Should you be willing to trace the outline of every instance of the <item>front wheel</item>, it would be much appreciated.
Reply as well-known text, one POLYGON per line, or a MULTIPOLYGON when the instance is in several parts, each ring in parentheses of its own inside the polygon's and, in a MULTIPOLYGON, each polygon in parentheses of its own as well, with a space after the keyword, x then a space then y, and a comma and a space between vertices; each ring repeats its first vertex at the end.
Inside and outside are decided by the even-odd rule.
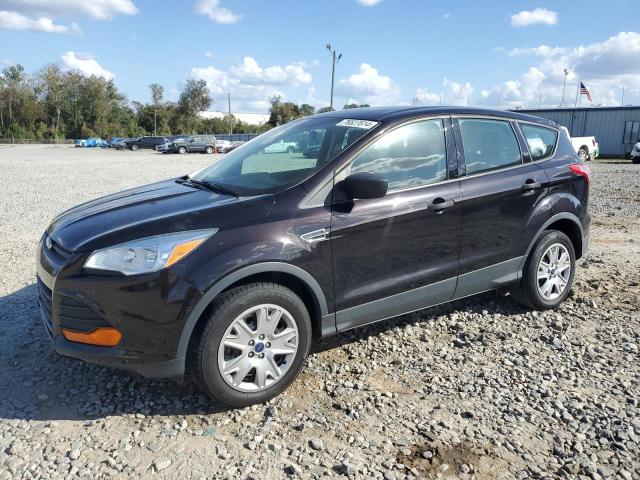
POLYGON ((207 147, 206 148, 205 153, 208 154, 212 154, 214 150, 213 151, 213 147, 209 146, 207 147))
POLYGON ((554 230, 548 230, 543 233, 534 246, 525 264, 522 277, 518 286, 512 293, 514 300, 526 307, 539 310, 554 308, 567 298, 573 282, 575 271, 575 250, 570 240, 564 233, 554 230))
POLYGON ((632 159, 631 159, 633 164, 640 164, 640 156, 634 156, 636 157, 632 157, 632 159))
POLYGON ((224 293, 216 299, 209 315, 201 329, 195 335, 190 347, 189 368, 197 385, 213 399, 231 407, 238 408, 267 401, 284 391, 297 376, 303 365, 310 347, 311 327, 309 314, 302 300, 292 291, 281 285, 270 283, 254 283, 235 288, 224 293))
POLYGON ((136 144, 132 145, 130 146, 132 147, 130 147, 132 151, 137 151, 139 149, 138 145, 134 145, 136 144))
POLYGON ((178 153, 181 154, 185 154, 187 150, 186 151, 186 147, 182 146, 178 148, 178 153))

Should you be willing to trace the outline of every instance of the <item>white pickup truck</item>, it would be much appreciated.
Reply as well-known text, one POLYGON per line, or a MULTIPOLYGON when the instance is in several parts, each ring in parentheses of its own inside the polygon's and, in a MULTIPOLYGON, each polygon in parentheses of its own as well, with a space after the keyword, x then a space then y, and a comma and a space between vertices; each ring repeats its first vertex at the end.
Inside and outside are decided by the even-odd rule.
POLYGON ((567 134, 577 154, 585 161, 596 159, 599 155, 599 146, 594 136, 578 137, 571 137, 567 128, 563 126, 559 127, 567 134))

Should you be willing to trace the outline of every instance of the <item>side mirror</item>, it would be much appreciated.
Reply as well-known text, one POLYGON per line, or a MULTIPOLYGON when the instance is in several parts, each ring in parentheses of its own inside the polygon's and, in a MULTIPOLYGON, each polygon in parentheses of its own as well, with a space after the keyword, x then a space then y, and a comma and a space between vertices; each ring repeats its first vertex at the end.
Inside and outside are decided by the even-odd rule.
POLYGON ((371 199, 384 197, 386 195, 388 188, 388 180, 377 174, 370 172, 360 172, 349 175, 343 182, 344 188, 351 197, 353 199, 371 199))

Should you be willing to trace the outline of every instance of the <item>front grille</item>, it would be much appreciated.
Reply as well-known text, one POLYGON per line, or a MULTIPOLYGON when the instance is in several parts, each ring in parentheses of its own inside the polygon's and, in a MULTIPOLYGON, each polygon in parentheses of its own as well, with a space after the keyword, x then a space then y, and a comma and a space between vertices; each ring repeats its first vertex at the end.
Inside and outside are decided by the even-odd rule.
POLYGON ((80 331, 92 331, 101 326, 111 326, 104 319, 100 313, 83 302, 76 298, 62 295, 60 305, 60 322, 62 327, 80 331))
POLYGON ((52 297, 52 292, 38 277, 37 281, 39 296, 39 303, 44 324, 47 331, 50 336, 52 336, 52 304, 53 306, 52 297))

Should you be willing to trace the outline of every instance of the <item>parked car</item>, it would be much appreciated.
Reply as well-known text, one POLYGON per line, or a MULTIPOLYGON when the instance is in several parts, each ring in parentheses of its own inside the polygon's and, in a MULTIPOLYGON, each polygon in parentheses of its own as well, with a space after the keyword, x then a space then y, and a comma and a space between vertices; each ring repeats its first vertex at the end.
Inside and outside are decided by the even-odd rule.
POLYGON ((176 142, 178 143, 187 141, 188 136, 173 136, 165 138, 165 142, 155 147, 156 151, 163 153, 173 153, 173 143, 176 142))
POLYGON ((189 153, 203 153, 210 154, 215 152, 215 146, 216 140, 213 135, 199 135, 195 136, 190 136, 182 141, 176 140, 171 143, 171 152, 180 154, 189 153))
POLYGON ((108 148, 108 142, 99 138, 94 137, 90 137, 83 140, 76 140, 75 145, 76 147, 97 148, 108 148))
POLYGON ((264 153, 293 153, 298 151, 298 144, 295 142, 287 141, 283 139, 269 146, 264 149, 264 153))
POLYGON ((245 141, 235 141, 230 143, 228 146, 224 147, 223 148, 221 153, 228 153, 232 151, 246 143, 245 141))
POLYGON ((128 148, 133 151, 136 151, 140 149, 153 149, 157 146, 167 142, 168 141, 165 137, 153 136, 143 136, 135 139, 131 140, 126 143, 128 148))
POLYGON ((569 138, 576 152, 584 161, 593 160, 599 156, 599 146, 594 136, 578 137, 571 137, 567 128, 563 126, 559 127, 564 131, 569 138))
POLYGON ((640 141, 639 140, 634 146, 630 154, 630 158, 634 164, 640 164, 640 141))
POLYGON ((118 150, 122 150, 126 148, 127 148, 127 142, 129 142, 133 140, 129 138, 115 137, 109 141, 109 147, 118 150))
POLYGON ((227 140, 216 140, 215 143, 215 152, 218 153, 224 153, 225 148, 229 147, 231 144, 231 142, 227 140))
POLYGON ((275 128, 192 174, 113 194, 78 206, 55 218, 39 242, 36 261, 40 304, 45 326, 58 353, 91 362, 128 369, 149 377, 182 377, 187 370, 202 390, 218 401, 236 407, 265 401, 282 392, 299 374, 312 342, 376 321, 494 289, 509 288, 513 299, 530 309, 552 309, 565 300, 572 286, 577 261, 588 249, 590 217, 588 210, 589 168, 574 151, 569 140, 552 121, 512 112, 450 107, 395 107, 328 112, 275 128), (297 155, 262 155, 286 137, 314 129, 326 131, 317 159, 297 155))
POLYGON ((86 139, 78 139, 76 140, 75 141, 74 146, 77 148, 81 148, 85 147, 86 139))

